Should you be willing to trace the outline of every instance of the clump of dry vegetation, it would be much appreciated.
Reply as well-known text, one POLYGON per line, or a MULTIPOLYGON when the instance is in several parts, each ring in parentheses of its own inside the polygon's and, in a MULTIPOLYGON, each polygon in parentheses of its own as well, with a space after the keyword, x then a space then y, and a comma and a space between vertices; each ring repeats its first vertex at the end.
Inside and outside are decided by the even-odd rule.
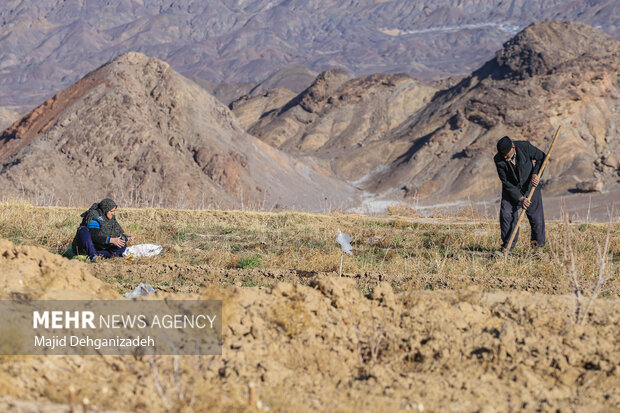
MULTIPOLYGON (((562 242, 561 246, 555 246, 553 254, 559 268, 563 269, 569 281, 570 287, 574 295, 574 304, 571 316, 574 322, 582 325, 586 322, 591 305, 599 295, 610 278, 612 269, 609 260, 609 251, 613 222, 611 218, 608 224, 606 233, 602 241, 595 236, 591 236, 591 242, 595 246, 596 254, 596 267, 593 275, 597 278, 594 284, 584 289, 583 282, 582 262, 578 257, 579 252, 576 240, 576 235, 572 224, 570 224, 568 214, 564 214, 562 238, 562 242)), ((610 217, 614 215, 610 212, 610 217)))

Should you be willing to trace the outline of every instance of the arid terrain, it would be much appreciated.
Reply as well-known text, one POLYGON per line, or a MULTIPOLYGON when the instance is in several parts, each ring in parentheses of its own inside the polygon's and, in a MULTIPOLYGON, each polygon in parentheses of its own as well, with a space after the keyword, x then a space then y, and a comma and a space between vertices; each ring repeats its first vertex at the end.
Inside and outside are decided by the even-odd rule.
POLYGON ((283 208, 321 210, 326 205, 342 207, 355 204, 361 191, 346 183, 330 177, 331 173, 311 162, 304 162, 272 147, 249 135, 241 128, 231 111, 197 84, 173 71, 167 63, 136 53, 128 53, 115 59, 53 97, 6 130, 0 137, 0 186, 4 195, 46 200, 48 204, 87 203, 94 192, 106 194, 124 203, 144 204, 192 208, 209 207, 250 207, 255 209, 278 210, 283 208))
MULTIPOLYGON (((496 140, 503 135, 529 140, 546 152, 555 130, 563 128, 543 178, 544 194, 561 199, 576 194, 594 194, 605 203, 595 205, 605 216, 604 205, 619 200, 620 170, 619 96, 620 43, 591 25, 572 22, 533 23, 504 44, 494 57, 466 78, 424 83, 405 74, 377 74, 356 78, 340 68, 321 72, 302 93, 278 85, 300 77, 308 78, 311 74, 298 66, 279 72, 226 107, 197 83, 175 72, 167 63, 135 52, 121 55, 48 100, 0 134, 0 188, 5 199, 18 196, 40 204, 79 205, 89 203, 94 193, 119 199, 124 205, 187 208, 233 208, 273 211, 286 209, 319 212, 338 210, 363 211, 381 203, 398 202, 427 207, 459 203, 495 203, 501 188, 493 161, 496 140)), ((585 197, 573 197, 567 204, 583 205, 585 197)), ((215 89, 211 91, 229 96, 237 89, 215 89)))
POLYGON ((496 0, 483 2, 471 0, 428 0, 412 2, 404 0, 340 2, 333 0, 288 1, 254 0, 215 0, 207 2, 188 0, 154 0, 148 1, 109 0, 104 3, 73 0, 4 0, 0 5, 0 106, 24 106, 22 114, 120 54, 134 50, 165 61, 184 76, 195 76, 211 82, 257 83, 290 64, 302 65, 315 72, 340 67, 357 76, 381 72, 404 73, 427 80, 466 75, 492 56, 502 43, 534 21, 569 20, 584 22, 597 27, 619 40, 619 6, 615 0, 496 0))
POLYGON ((553 135, 559 126, 563 128, 544 178, 545 191, 548 195, 563 196, 578 192, 614 192, 620 179, 620 134, 616 126, 619 122, 620 43, 591 26, 579 23, 547 22, 528 26, 503 45, 494 58, 459 82, 424 83, 403 74, 378 74, 354 79, 340 68, 322 73, 308 89, 293 98, 279 90, 268 94, 245 96, 229 105, 249 133, 284 151, 320 162, 336 176, 359 187, 378 198, 413 200, 426 205, 462 201, 490 201, 499 195, 500 185, 493 162, 497 140, 506 134, 516 139, 527 139, 546 152, 553 135))
POLYGON ((24 203, 0 203, 0 298, 61 299, 119 299, 140 282, 149 282, 157 292, 146 299, 179 298, 223 299, 224 313, 223 356, 149 357, 112 356, 4 357, 0 359, 0 406, 3 410, 52 412, 66 410, 72 385, 77 403, 87 396, 92 409, 131 411, 260 411, 248 402, 251 382, 264 411, 452 411, 475 412, 508 411, 615 411, 620 405, 620 281, 620 225, 570 223, 567 231, 561 222, 548 222, 548 247, 533 255, 522 239, 513 256, 505 259, 491 255, 500 241, 496 222, 471 217, 468 211, 453 217, 419 217, 408 209, 392 210, 392 215, 377 217, 355 215, 147 209, 120 209, 118 219, 139 243, 156 242, 165 248, 160 256, 127 261, 119 258, 91 265, 59 256, 74 234, 81 209, 35 206, 24 203), (597 278, 597 243, 602 245, 609 230, 608 278, 583 323, 575 321, 574 296, 566 273, 564 240, 570 235, 581 285, 587 299, 597 278), (342 277, 338 277, 341 253, 336 240, 337 228, 352 236, 353 256, 344 256, 342 277))
MULTIPOLYGON (((112 300, 114 309, 141 283, 148 283, 155 292, 136 300, 222 300, 222 355, 151 356, 137 348, 132 355, 0 355, 0 412, 380 412, 620 412, 620 2, 612 0, 361 0, 350 2, 327 0, 105 0, 8 0, 0 2, 0 300, 112 300), (529 248, 530 226, 523 222, 517 246, 508 256, 498 255, 500 185, 493 159, 498 138, 526 139, 546 152, 557 129, 560 135, 542 179, 548 243, 536 251, 529 248), (118 203, 117 217, 134 244, 153 243, 163 247, 158 256, 90 260, 67 252, 86 207, 108 196, 118 203), (341 231, 351 236, 352 254, 347 254, 336 240, 341 231)), ((26 341, 20 323, 8 323, 13 307, 0 324, 0 351, 26 341)), ((184 341, 183 351, 203 345, 196 341, 184 341)))

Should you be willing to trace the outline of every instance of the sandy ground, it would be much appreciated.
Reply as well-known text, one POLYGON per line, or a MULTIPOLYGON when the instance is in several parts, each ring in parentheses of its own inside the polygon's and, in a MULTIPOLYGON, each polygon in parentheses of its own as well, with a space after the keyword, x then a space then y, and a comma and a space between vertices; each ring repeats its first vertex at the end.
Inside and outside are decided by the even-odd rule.
MULTIPOLYGON (((274 285, 252 288, 236 286, 240 273, 224 272, 203 276, 202 285, 177 291, 159 286, 154 298, 220 298, 224 304, 224 344, 222 356, 181 357, 77 356, 1 357, 0 364, 0 408, 33 402, 38 408, 15 410, 53 412, 68 401, 70 385, 76 388, 76 401, 88 397, 93 406, 124 411, 260 411, 249 405, 249 386, 252 382, 264 411, 497 411, 613 411, 620 408, 620 306, 617 300, 596 300, 583 327, 571 322, 572 297, 510 291, 486 295, 474 287, 459 290, 395 292, 386 280, 369 285, 373 291, 365 295, 355 278, 318 274, 296 274, 264 275, 274 285), (228 274, 233 280, 227 288, 212 282, 228 274)), ((90 298, 123 299, 117 290, 93 276, 97 267, 66 260, 37 247, 19 246, 0 239, 0 298, 90 298)), ((171 272, 187 278, 185 285, 195 285, 194 276, 174 267, 171 272)), ((142 275, 147 267, 133 266, 142 275)))

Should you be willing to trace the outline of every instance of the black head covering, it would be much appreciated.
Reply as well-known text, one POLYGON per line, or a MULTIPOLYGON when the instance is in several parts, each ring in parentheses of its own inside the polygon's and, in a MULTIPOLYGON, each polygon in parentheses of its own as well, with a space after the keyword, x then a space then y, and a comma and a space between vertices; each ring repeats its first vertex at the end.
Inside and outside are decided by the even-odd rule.
POLYGON ((117 205, 112 199, 107 198, 102 200, 99 204, 99 208, 104 215, 106 214, 114 208, 118 206, 117 205))
POLYGON ((498 153, 502 156, 506 156, 510 151, 512 149, 513 143, 509 137, 507 136, 503 136, 497 143, 497 149, 498 153))

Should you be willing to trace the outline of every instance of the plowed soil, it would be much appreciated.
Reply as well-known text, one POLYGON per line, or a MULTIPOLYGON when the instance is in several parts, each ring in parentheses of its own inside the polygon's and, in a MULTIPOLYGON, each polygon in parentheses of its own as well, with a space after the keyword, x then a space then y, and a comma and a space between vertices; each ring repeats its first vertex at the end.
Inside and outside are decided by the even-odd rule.
MULTIPOLYGON (((248 403, 251 382, 264 411, 613 411, 620 407, 620 305, 616 299, 596 300, 583 327, 571 321, 572 297, 520 292, 484 293, 475 288, 437 291, 404 290, 397 293, 385 280, 360 281, 348 276, 340 278, 333 274, 263 273, 266 286, 251 288, 235 286, 243 280, 243 271, 176 268, 172 265, 160 282, 169 284, 175 274, 186 281, 177 289, 158 286, 155 298, 220 298, 224 304, 224 346, 222 356, 182 357, 75 356, 41 357, 2 357, 0 361, 0 406, 38 406, 39 411, 52 411, 68 401, 70 385, 75 387, 75 400, 86 398, 97 407, 126 411, 259 411, 248 403), (224 280, 231 285, 221 289, 224 280)), ((0 278, 2 298, 28 297, 123 298, 117 291, 91 274, 101 271, 100 267, 68 261, 37 247, 19 246, 0 240, 0 278)), ((161 267, 126 262, 128 281, 136 274, 156 273, 161 267)), ((112 270, 121 263, 104 263, 112 270)))
MULTIPOLYGON (((199 293, 205 285, 214 285, 223 288, 231 286, 269 288, 280 282, 297 283, 304 285, 310 285, 316 277, 330 277, 339 278, 339 271, 311 271, 296 269, 289 270, 257 268, 249 269, 221 268, 205 265, 150 263, 145 259, 140 262, 126 262, 120 259, 116 259, 97 263, 91 266, 94 275, 111 283, 121 290, 128 291, 141 282, 148 280, 158 291, 170 293, 199 293)), ((341 278, 351 280, 356 288, 363 293, 369 293, 382 282, 386 282, 400 292, 413 288, 431 290, 472 288, 477 284, 488 290, 505 290, 550 293, 566 290, 567 279, 527 278, 504 277, 489 273, 474 278, 459 275, 449 276, 442 274, 428 274, 413 278, 406 274, 397 274, 374 271, 343 273, 341 278)), ((616 293, 617 287, 611 286, 609 291, 616 293)))

